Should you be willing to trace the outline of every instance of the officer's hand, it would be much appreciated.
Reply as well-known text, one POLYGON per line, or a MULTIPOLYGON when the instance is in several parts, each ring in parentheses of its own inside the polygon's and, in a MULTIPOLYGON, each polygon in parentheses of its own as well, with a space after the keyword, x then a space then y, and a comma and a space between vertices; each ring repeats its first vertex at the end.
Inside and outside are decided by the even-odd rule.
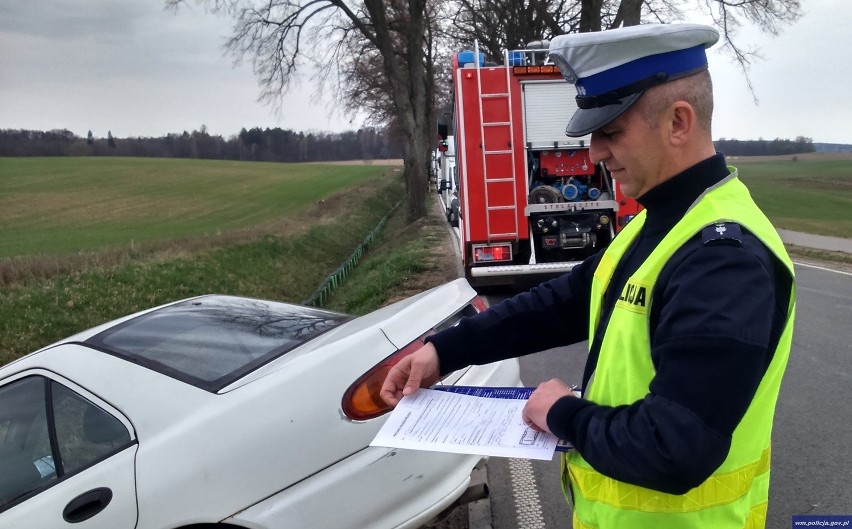
POLYGON ((440 377, 439 359, 434 345, 428 343, 393 366, 387 376, 380 391, 380 397, 391 406, 396 406, 402 397, 413 394, 419 387, 429 387, 438 381, 440 377))
POLYGON ((556 401, 566 396, 574 396, 570 388, 562 381, 558 379, 552 379, 539 385, 529 398, 523 410, 522 414, 524 422, 533 429, 538 431, 551 433, 547 425, 547 413, 556 401))

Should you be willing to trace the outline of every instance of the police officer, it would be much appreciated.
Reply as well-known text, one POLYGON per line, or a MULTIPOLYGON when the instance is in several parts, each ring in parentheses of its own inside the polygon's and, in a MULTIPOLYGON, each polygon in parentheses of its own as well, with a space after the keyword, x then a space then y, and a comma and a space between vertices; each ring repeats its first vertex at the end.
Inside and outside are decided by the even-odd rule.
POLYGON ((534 428, 553 433, 577 447, 563 458, 563 487, 574 508, 574 529, 764 528, 769 486, 770 436, 774 407, 791 346, 795 301, 793 267, 778 236, 722 155, 715 152, 711 137, 712 91, 705 50, 719 39, 714 28, 693 24, 637 26, 600 32, 559 36, 551 42, 550 55, 568 81, 577 85, 577 110, 565 130, 569 136, 591 135, 592 161, 604 163, 625 194, 636 198, 645 210, 627 225, 606 250, 582 262, 572 272, 505 301, 430 338, 429 343, 391 369, 381 393, 390 404, 458 368, 517 356, 588 339, 590 349, 579 399, 557 378, 540 384, 523 409, 524 420, 534 428))

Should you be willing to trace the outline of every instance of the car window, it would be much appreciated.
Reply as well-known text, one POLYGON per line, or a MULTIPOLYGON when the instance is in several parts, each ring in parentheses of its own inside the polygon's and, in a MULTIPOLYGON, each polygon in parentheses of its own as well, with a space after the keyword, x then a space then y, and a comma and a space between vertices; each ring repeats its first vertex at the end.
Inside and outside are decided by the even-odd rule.
POLYGON ((66 474, 74 473, 116 451, 128 445, 131 439, 128 431, 120 421, 86 399, 67 388, 54 382, 51 393, 55 420, 56 438, 63 469, 66 474))
POLYGON ((0 506, 5 505, 56 479, 48 427, 45 394, 45 380, 41 377, 28 377, 0 388, 0 506))
POLYGON ((90 401, 62 385, 40 376, 29 376, 0 387, 0 511, 36 491, 42 489, 99 461, 131 444, 131 435, 123 423, 90 401))
POLYGON ((86 344, 209 391, 215 392, 251 371, 350 319, 348 315, 297 305, 227 296, 205 296, 165 307, 139 316, 107 330, 87 340, 86 344))

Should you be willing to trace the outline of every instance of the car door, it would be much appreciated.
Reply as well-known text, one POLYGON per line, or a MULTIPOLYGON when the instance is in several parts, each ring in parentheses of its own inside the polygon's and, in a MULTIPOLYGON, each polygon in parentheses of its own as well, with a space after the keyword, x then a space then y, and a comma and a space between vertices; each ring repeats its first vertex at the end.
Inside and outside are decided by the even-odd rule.
POLYGON ((60 528, 101 529, 133 528, 137 522, 134 464, 137 443, 130 423, 110 406, 71 383, 43 369, 12 376, 0 382, 0 526, 24 529, 60 528))

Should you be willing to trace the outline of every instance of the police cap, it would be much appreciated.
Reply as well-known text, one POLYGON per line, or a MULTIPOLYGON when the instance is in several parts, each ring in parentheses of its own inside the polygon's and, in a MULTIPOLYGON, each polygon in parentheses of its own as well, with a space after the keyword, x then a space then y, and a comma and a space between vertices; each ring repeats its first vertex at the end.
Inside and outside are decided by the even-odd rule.
POLYGON ((650 87, 697 73, 707 68, 706 50, 718 41, 720 35, 713 27, 696 24, 648 24, 588 33, 569 34, 555 37, 550 43, 549 56, 569 83, 575 84, 578 92, 576 99, 578 107, 566 129, 566 135, 574 137, 584 136, 605 125, 623 113, 650 87))

